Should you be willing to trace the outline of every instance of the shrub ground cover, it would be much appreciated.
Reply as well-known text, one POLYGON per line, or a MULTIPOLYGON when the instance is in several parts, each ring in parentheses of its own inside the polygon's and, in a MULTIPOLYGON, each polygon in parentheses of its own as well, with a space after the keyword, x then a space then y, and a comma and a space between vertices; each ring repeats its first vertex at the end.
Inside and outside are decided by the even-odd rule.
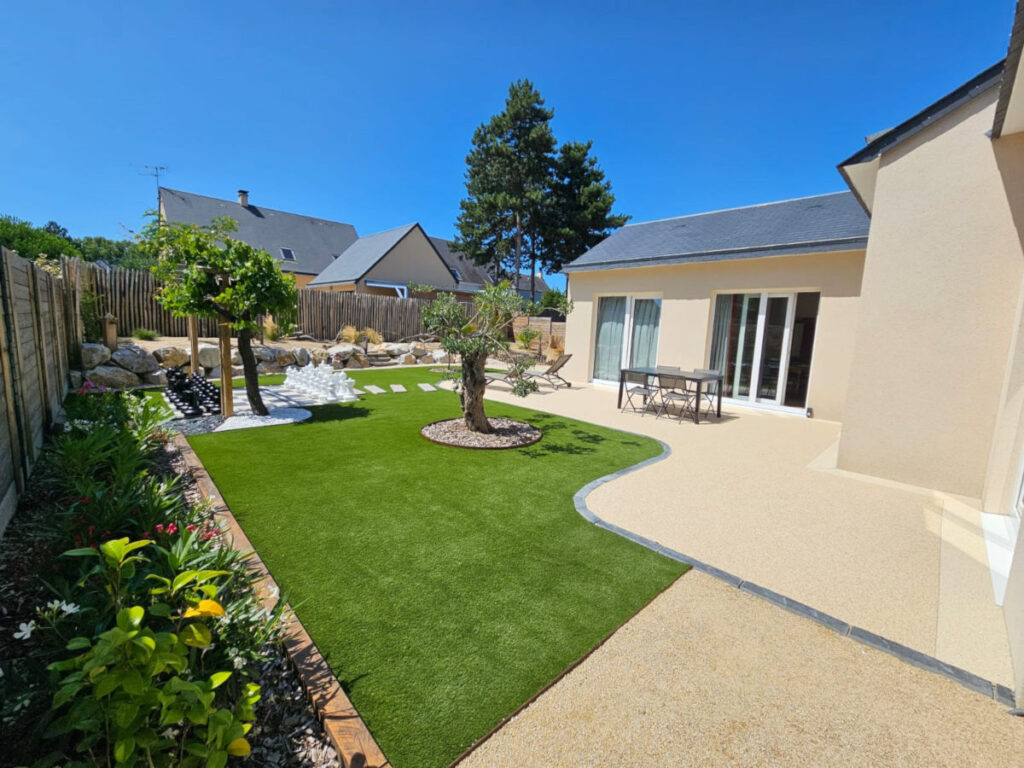
POLYGON ((424 367, 352 372, 358 385, 402 383, 409 392, 363 397, 360 402, 316 407, 311 420, 293 425, 195 436, 190 439, 229 504, 396 768, 431 768, 447 764, 633 614, 686 568, 584 521, 573 508, 572 495, 590 480, 659 454, 656 441, 520 407, 487 402, 488 415, 524 419, 544 430, 544 438, 534 446, 509 451, 474 451, 432 444, 418 433, 424 423, 460 415, 457 397, 448 391, 422 393, 415 384, 439 380, 424 367))

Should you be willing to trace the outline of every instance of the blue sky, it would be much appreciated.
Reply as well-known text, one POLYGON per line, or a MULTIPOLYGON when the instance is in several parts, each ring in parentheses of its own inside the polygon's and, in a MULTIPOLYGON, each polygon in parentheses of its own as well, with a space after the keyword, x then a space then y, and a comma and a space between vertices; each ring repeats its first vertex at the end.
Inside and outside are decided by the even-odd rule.
POLYGON ((464 159, 474 128, 501 108, 509 82, 530 77, 555 112, 553 126, 558 140, 591 139, 623 211, 638 221, 838 190, 843 187, 834 165, 862 145, 863 136, 898 123, 1004 56, 1012 20, 1012 0, 816 2, 455 2, 441 3, 251 2, 106 3, 6 3, 0 42, 0 211, 41 224, 54 218, 76 235, 122 236, 155 201, 154 179, 141 175, 145 164, 167 165, 166 186, 231 199, 239 187, 251 190, 251 203, 353 223, 361 235, 417 220, 434 236, 451 236, 463 188, 464 159))

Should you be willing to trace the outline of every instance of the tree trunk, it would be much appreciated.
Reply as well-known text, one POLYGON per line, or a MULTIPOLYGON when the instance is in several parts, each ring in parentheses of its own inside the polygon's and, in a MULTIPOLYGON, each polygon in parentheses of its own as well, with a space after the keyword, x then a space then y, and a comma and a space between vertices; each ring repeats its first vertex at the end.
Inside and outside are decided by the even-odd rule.
POLYGON ((530 301, 535 302, 536 300, 535 280, 537 260, 535 254, 531 259, 530 289, 530 301))
POLYGON ((465 425, 471 431, 490 434, 493 430, 485 414, 483 399, 486 386, 485 372, 487 357, 485 353, 470 356, 464 355, 462 359, 462 386, 460 396, 465 425))
POLYGON ((243 366, 246 392, 249 403, 253 414, 259 416, 270 415, 262 400, 258 380, 257 362, 251 347, 252 334, 251 330, 239 330, 238 347, 243 366))
POLYGON ((516 211, 516 232, 515 273, 513 281, 513 288, 518 291, 522 262, 522 240, 523 242, 521 219, 520 213, 516 211))

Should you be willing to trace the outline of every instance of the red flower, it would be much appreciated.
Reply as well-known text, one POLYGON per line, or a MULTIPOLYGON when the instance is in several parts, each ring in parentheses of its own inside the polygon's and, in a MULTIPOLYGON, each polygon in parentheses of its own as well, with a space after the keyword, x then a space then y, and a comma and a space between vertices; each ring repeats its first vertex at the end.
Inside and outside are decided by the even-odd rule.
POLYGON ((162 524, 157 523, 155 527, 155 531, 158 533, 162 533, 164 532, 164 528, 163 524, 162 524))
POLYGON ((151 535, 149 531, 148 531, 141 533, 141 538, 146 539, 150 539, 151 535))
POLYGON ((79 503, 83 504, 84 505, 89 503, 91 498, 83 496, 79 496, 78 499, 79 503))
POLYGON ((177 533, 178 529, 175 523, 171 522, 168 526, 166 531, 169 535, 173 535, 177 533))
POLYGON ((186 529, 190 533, 195 531, 197 527, 197 526, 193 524, 189 524, 186 529))
POLYGON ((94 525, 90 525, 87 530, 87 531, 90 536, 95 534, 95 530, 96 530, 94 525))

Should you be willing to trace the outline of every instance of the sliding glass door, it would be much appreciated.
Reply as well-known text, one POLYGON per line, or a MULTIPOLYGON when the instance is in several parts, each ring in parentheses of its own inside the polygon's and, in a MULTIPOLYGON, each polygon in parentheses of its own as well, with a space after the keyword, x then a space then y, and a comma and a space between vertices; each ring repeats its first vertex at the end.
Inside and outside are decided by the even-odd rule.
POLYGON ((661 299, 624 296, 612 296, 598 298, 597 309, 593 379, 602 381, 618 383, 621 369, 628 366, 643 367, 657 366, 657 358, 661 303, 661 299))
POLYGON ((752 403, 797 408, 806 407, 807 384, 819 293, 751 293, 719 294, 716 298, 713 318, 711 348, 709 366, 724 373, 723 396, 752 403))

